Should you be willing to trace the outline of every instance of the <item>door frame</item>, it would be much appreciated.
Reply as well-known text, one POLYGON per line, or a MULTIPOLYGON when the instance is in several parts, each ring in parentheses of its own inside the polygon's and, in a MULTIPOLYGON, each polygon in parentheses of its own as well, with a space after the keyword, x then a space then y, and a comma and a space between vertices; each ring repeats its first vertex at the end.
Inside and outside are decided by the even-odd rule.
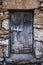
MULTIPOLYGON (((29 11, 33 13, 33 17, 32 17, 32 53, 34 53, 34 26, 33 25, 34 25, 34 9, 29 10, 28 9, 27 10, 25 9, 23 10, 23 9, 10 9, 10 10, 8 10, 9 11, 9 19, 10 19, 10 14, 13 11, 13 12, 29 12, 29 11)), ((10 53, 13 53, 11 52, 11 39, 10 39, 10 53)), ((11 29, 10 29, 10 23, 9 23, 9 33, 11 32, 11 29)), ((10 37, 10 38, 12 38, 10 37)), ((15 53, 14 53, 15 54, 15 53)))

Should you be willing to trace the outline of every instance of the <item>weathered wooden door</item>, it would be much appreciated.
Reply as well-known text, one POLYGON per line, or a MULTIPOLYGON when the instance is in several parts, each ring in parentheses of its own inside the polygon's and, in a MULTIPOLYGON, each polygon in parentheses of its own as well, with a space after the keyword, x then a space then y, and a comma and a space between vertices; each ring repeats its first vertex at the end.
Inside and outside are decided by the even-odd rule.
POLYGON ((14 12, 13 10, 10 14, 10 25, 11 39, 11 50, 12 54, 16 54, 14 55, 19 54, 17 55, 24 54, 29 54, 29 52, 33 52, 32 51, 33 42, 32 44, 33 36, 32 38, 33 27, 33 11, 28 11, 24 12, 26 11, 22 12, 23 11, 19 12, 14 12))

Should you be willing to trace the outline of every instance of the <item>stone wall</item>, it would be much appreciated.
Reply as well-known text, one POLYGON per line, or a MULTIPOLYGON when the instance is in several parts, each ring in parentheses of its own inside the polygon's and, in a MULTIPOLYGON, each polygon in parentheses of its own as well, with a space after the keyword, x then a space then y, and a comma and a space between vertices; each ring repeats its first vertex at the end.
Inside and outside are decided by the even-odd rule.
MULTIPOLYGON (((8 38, 8 34, 9 34, 9 19, 8 19, 8 11, 6 9, 9 9, 10 8, 10 9, 34 9, 34 48, 35 48, 35 54, 37 58, 42 57, 43 54, 43 14, 41 13, 40 9, 39 9, 40 5, 39 5, 39 2, 36 0, 33 1, 31 0, 31 1, 30 0, 25 0, 26 3, 24 3, 24 0, 23 0, 23 2, 21 3, 21 0, 18 1, 18 0, 16 1, 14 0, 14 2, 16 2, 14 5, 12 0, 11 0, 12 3, 10 3, 10 0, 3 0, 3 5, 2 6, 0 6, 0 36, 2 38, 4 37, 4 43, 3 43, 3 39, 1 39, 0 43, 1 43, 1 40, 3 44, 5 43, 5 38, 8 38), (12 7, 11 4, 12 4, 12 7), (33 2, 35 2, 33 3, 33 2), (16 3, 18 3, 16 4, 16 3), (22 4, 24 4, 22 5, 22 4), (4 6, 2 7, 2 6, 4 6), (13 7, 13 6, 15 6, 13 7), (4 22, 2 23, 2 22, 4 22), (7 1, 8 1, 8 2, 7 1), (20 2, 19 2, 20 1, 20 2), (29 1, 29 2, 28 2, 29 1), (9 5, 10 4, 10 5, 9 5), (4 10, 5 9, 5 10, 4 10), (6 34, 7 34, 7 35, 6 34)), ((8 42, 6 42, 8 44, 8 42)), ((2 56, 2 53, 1 56, 2 56)), ((9 49, 7 48, 7 49, 9 49)), ((2 45, 3 46, 3 45, 2 45)))
POLYGON ((8 53, 9 50, 9 46, 8 48, 9 44, 9 22, 8 15, 8 11, 2 12, 1 10, 0 15, 0 46, 3 50, 0 49, 1 54, 0 52, 0 54, 1 58, 5 51, 5 56, 9 57, 8 56, 9 51, 8 53))
POLYGON ((39 9, 35 9, 35 15, 34 15, 34 44, 35 44, 35 50, 37 51, 35 53, 36 53, 36 56, 40 57, 39 56, 43 56, 43 15, 39 9), (38 55, 40 55, 38 56, 38 55))

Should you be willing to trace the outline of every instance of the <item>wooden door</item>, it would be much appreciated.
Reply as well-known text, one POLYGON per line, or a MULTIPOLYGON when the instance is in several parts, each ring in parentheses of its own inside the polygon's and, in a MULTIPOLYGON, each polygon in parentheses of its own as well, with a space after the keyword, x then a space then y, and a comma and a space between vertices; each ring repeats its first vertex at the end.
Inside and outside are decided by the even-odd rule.
POLYGON ((29 54, 27 53, 32 52, 32 48, 33 42, 32 44, 33 36, 32 38, 33 26, 33 11, 23 12, 14 12, 14 11, 10 13, 10 25, 11 39, 11 52, 17 54, 15 53, 20 54, 25 54, 23 53, 29 54))

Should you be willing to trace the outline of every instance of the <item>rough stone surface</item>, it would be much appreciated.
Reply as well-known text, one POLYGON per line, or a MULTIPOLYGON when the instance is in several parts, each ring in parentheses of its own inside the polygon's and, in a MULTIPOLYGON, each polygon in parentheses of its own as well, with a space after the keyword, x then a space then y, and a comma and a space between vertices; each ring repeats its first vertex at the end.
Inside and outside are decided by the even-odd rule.
POLYGON ((34 18, 34 24, 43 24, 43 14, 41 13, 37 14, 36 14, 34 18))
POLYGON ((38 58, 42 57, 43 53, 42 52, 43 43, 42 43, 38 41, 33 41, 35 42, 34 46, 35 50, 35 54, 36 58, 38 58))
POLYGON ((6 29, 7 31, 9 28, 9 21, 10 20, 7 19, 3 20, 2 27, 6 29))
POLYGON ((4 47, 0 46, 0 57, 3 57, 3 48, 4 47))
MULTIPOLYGON (((1 47, 4 49, 2 51, 1 48, 0 49, 1 51, 0 52, 4 53, 3 52, 5 53, 5 57, 8 57, 9 55, 9 51, 8 53, 9 49, 9 39, 5 39, 7 40, 0 40, 0 47, 1 47)), ((4 55, 4 54, 3 53, 3 55, 4 55)))
POLYGON ((35 42, 34 40, 35 48, 35 52, 36 58, 38 58, 42 56, 43 54, 43 50, 42 52, 43 46, 43 25, 39 25, 41 24, 37 25, 38 24, 35 25, 34 26, 34 38, 35 42))
POLYGON ((34 38, 35 42, 34 40, 35 47, 35 51, 36 57, 39 57, 43 55, 43 50, 42 52, 43 46, 43 13, 40 13, 42 12, 38 9, 35 9, 34 22, 34 38), (38 46, 38 47, 37 48, 37 46, 38 46), (41 46, 41 47, 40 48, 40 46, 41 46), (39 52, 39 50, 40 50, 40 51, 39 52))
MULTIPOLYGON (((14 1, 10 0, 3 0, 3 8, 1 5, 0 8, 0 37, 7 37, 6 33, 7 35, 9 32, 7 30, 9 25, 7 24, 9 23, 4 24, 6 23, 2 23, 4 22, 2 21, 7 22, 6 18, 7 20, 8 18, 8 11, 5 11, 6 9, 14 9, 12 10, 17 9, 28 9, 28 10, 32 9, 30 10, 35 9, 34 12, 34 49, 36 58, 38 58, 43 57, 43 12, 42 14, 39 8, 40 6, 38 0, 24 0, 26 1, 22 0, 17 1, 19 0, 12 0, 14 1), (1 6, 2 7, 2 11, 1 8, 1 6), (5 34, 5 35, 4 36, 4 34, 5 34), (5 9, 5 10, 4 10, 4 9, 5 9)), ((25 56, 26 56, 26 59, 28 59, 28 55, 26 55, 24 55, 24 57, 21 53, 20 57, 19 54, 18 57, 15 53, 15 56, 14 56, 12 53, 11 58, 12 56, 13 55, 13 56, 14 57, 9 60, 8 61, 12 60, 11 59, 14 60, 15 60, 14 58, 16 58, 16 60, 20 59, 23 59, 21 57, 23 57, 24 60, 25 58, 25 56)), ((2 57, 3 56, 2 51, 2 47, 0 46, 0 55, 2 57)), ((1 40, 0 45, 2 44, 4 42, 4 45, 5 44, 8 42, 4 41, 3 42, 3 38, 2 41, 1 40)), ((7 49, 4 51, 8 50, 8 46, 4 49, 7 49)), ((9 53, 7 52, 6 52, 7 54, 9 53)), ((33 58, 32 57, 32 59, 33 59, 33 58)))
POLYGON ((43 30, 39 29, 34 29, 34 40, 43 41, 43 30))
POLYGON ((14 1, 10 0, 3 0, 3 8, 12 9, 32 9, 40 7, 39 6, 39 1, 35 0, 24 0, 26 1, 22 0, 17 1, 19 0, 12 0, 14 1))

